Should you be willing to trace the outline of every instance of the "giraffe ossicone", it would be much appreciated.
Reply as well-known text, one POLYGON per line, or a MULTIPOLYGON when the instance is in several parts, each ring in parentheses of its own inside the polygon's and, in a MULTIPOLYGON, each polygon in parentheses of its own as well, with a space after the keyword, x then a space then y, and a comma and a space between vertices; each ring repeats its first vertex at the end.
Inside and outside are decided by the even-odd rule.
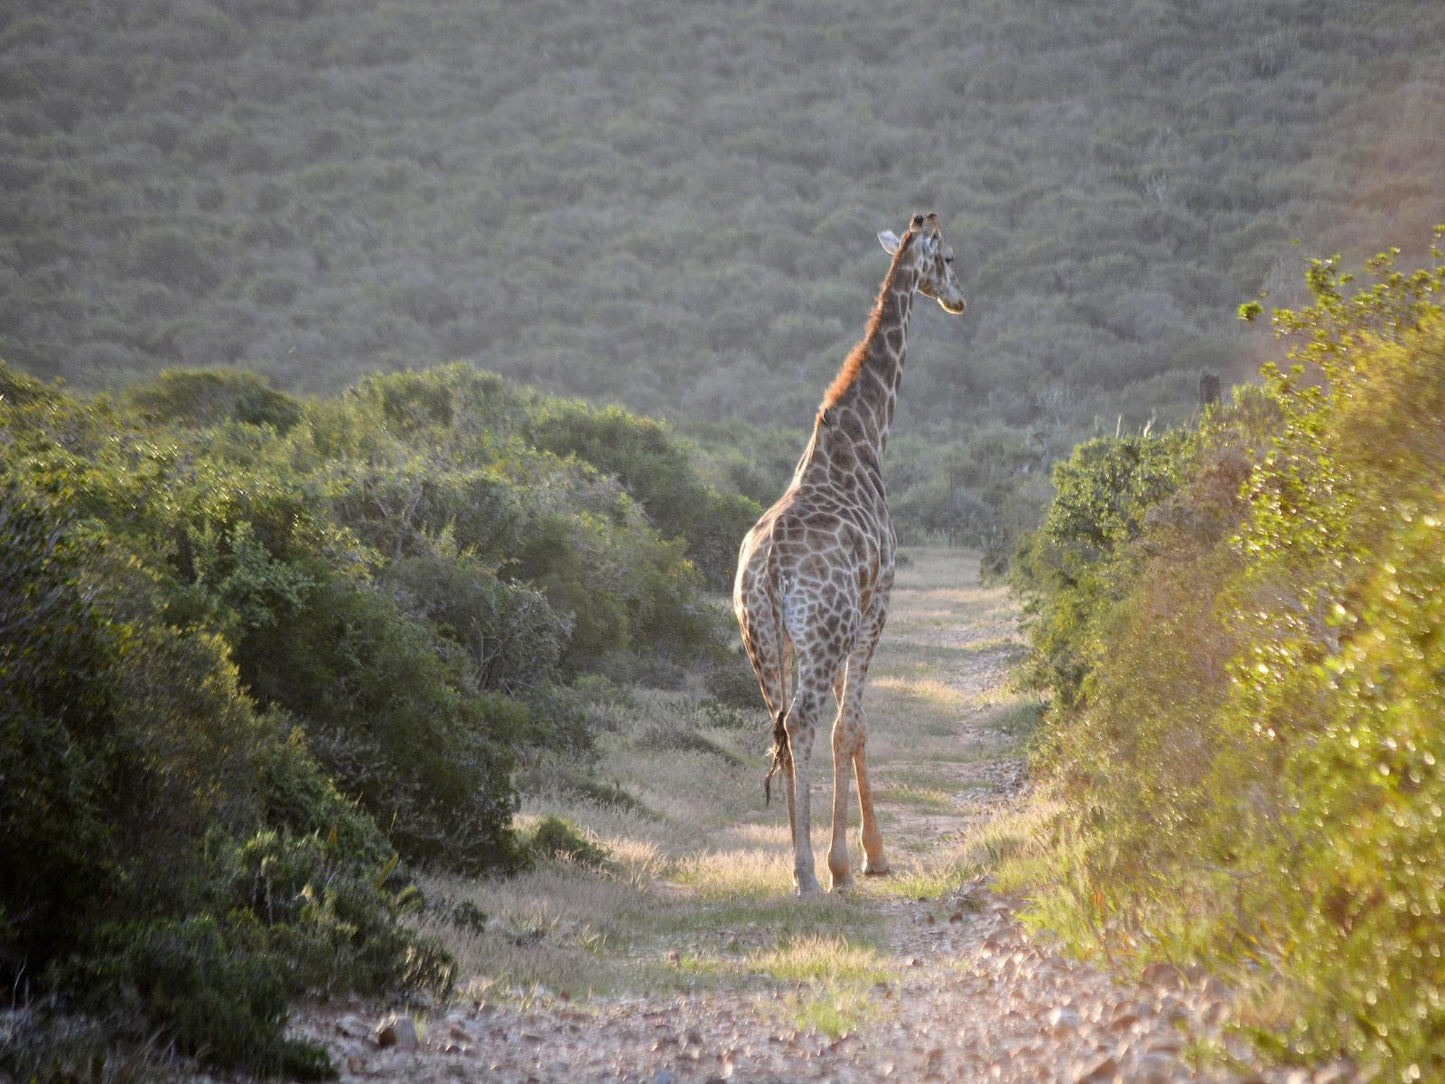
POLYGON ((733 603, 745 646, 774 724, 774 760, 765 782, 769 794, 773 775, 782 774, 794 852, 794 876, 799 895, 819 891, 810 837, 809 764, 813 742, 831 694, 837 705, 832 732, 834 782, 828 866, 834 891, 846 888, 852 881, 846 834, 851 772, 858 785, 865 875, 889 872, 874 810, 865 757, 866 735, 861 701, 868 667, 886 620, 897 544, 888 511, 881 464, 895 409, 907 347, 908 326, 915 293, 934 298, 949 314, 963 313, 965 304, 937 215, 914 215, 903 237, 881 230, 878 240, 893 258, 862 338, 846 358, 815 416, 812 434, 787 489, 742 541, 733 603))

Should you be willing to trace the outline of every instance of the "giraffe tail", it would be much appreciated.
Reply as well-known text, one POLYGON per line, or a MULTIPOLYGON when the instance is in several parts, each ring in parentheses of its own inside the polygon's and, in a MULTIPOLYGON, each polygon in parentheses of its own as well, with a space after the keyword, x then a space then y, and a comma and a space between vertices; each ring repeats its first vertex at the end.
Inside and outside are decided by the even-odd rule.
POLYGON ((765 807, 770 805, 771 780, 780 772, 791 770, 791 756, 785 724, 785 711, 779 709, 774 716, 774 744, 772 752, 772 763, 764 779, 765 797, 765 807))
POLYGON ((772 778, 781 771, 791 772, 791 753, 785 723, 788 708, 789 664, 788 642, 782 607, 782 594, 785 587, 776 549, 770 547, 767 557, 766 575, 768 583, 767 596, 770 618, 773 625, 771 641, 777 656, 771 669, 774 679, 770 682, 764 678, 764 668, 758 670, 759 681, 763 697, 773 718, 773 743, 771 765, 764 779, 765 807, 770 805, 772 778))

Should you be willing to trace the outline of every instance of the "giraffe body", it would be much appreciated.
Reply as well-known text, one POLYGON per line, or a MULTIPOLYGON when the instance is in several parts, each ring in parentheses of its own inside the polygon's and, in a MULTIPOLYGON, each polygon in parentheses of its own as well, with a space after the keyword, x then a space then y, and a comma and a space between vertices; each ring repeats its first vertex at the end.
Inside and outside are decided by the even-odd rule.
POLYGON ((762 517, 743 541, 733 599, 745 646, 775 726, 774 769, 783 779, 795 856, 795 881, 800 895, 819 891, 810 838, 809 763, 816 730, 822 723, 830 694, 838 704, 832 731, 834 782, 828 866, 834 891, 852 883, 846 833, 851 771, 858 783, 865 874, 888 873, 867 775, 862 697, 869 663, 886 621, 897 545, 887 506, 881 465, 903 368, 914 293, 934 297, 949 313, 962 313, 964 304, 936 215, 916 216, 902 239, 885 232, 878 237, 894 258, 862 341, 851 351, 815 418, 812 435, 785 493, 762 517))

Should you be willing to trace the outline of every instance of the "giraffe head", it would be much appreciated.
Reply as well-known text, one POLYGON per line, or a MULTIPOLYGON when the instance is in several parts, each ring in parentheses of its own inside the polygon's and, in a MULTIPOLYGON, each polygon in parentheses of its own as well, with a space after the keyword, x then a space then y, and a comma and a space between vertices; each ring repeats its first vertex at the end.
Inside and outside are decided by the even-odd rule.
POLYGON ((918 292, 935 299, 948 312, 955 315, 964 312, 965 303, 953 265, 954 255, 952 248, 942 237, 939 218, 936 212, 928 215, 915 214, 905 235, 901 239, 890 230, 880 231, 878 235, 881 244, 890 255, 896 255, 902 247, 908 246, 905 257, 912 258, 919 270, 918 292))

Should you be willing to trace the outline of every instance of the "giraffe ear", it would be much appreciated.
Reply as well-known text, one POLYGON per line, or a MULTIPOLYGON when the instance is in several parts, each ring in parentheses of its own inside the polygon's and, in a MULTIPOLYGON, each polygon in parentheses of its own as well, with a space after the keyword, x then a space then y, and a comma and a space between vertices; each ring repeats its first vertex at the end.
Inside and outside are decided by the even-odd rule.
POLYGON ((877 237, 884 250, 890 255, 895 255, 901 244, 900 238, 890 230, 883 230, 878 232, 877 237))

